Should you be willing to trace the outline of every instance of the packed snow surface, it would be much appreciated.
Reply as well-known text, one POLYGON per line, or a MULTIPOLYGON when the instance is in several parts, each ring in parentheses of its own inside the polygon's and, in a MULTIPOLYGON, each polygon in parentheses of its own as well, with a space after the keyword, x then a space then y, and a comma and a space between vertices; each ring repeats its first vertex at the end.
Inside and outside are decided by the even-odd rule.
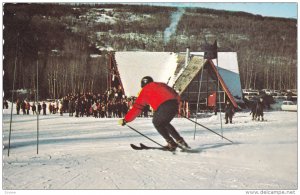
MULTIPOLYGON (((66 113, 64 116, 54 115, 39 116, 39 149, 37 155, 37 117, 33 115, 19 115, 13 114, 10 155, 8 157, 8 140, 10 121, 10 110, 3 110, 3 177, 3 190, 58 189, 194 189, 274 189, 294 190, 298 188, 297 179, 297 112, 265 112, 265 122, 252 121, 248 112, 239 112, 234 115, 233 124, 224 124, 224 116, 222 116, 222 123, 223 135, 234 142, 234 145, 202 127, 197 127, 196 136, 194 140, 194 124, 183 118, 175 118, 172 123, 193 149, 193 154, 178 151, 174 154, 167 151, 150 150, 146 151, 137 151, 130 148, 129 143, 139 144, 141 142, 155 147, 155 144, 125 126, 119 126, 116 118, 108 118, 104 119, 89 117, 78 118, 70 117, 66 113)), ((139 118, 129 124, 154 140, 164 145, 164 141, 154 128, 150 118, 139 118)), ((201 124, 222 134, 219 115, 196 120, 201 124)))

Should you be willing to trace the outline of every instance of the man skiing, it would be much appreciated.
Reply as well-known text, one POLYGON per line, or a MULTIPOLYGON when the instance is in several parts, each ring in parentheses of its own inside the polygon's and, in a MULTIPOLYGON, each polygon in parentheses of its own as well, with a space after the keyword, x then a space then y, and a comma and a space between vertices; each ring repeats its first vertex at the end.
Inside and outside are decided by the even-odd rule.
POLYGON ((126 114, 124 118, 118 122, 123 126, 127 123, 133 121, 136 117, 140 115, 146 105, 150 105, 154 111, 153 118, 152 122, 159 133, 161 134, 168 144, 164 147, 170 151, 174 151, 178 147, 185 149, 190 148, 184 140, 170 123, 175 116, 178 112, 178 107, 180 100, 180 96, 176 93, 174 89, 163 83, 158 82, 154 82, 150 76, 145 76, 141 81, 141 85, 142 89, 131 110, 126 114), (176 141, 175 143, 174 138, 176 141))

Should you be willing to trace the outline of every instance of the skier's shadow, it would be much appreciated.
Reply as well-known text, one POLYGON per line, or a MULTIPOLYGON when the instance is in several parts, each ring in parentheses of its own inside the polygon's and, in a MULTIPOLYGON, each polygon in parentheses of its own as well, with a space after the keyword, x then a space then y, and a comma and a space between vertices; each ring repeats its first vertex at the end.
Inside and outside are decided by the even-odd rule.
POLYGON ((206 150, 217 148, 219 148, 225 146, 232 145, 235 143, 219 143, 217 144, 208 144, 199 146, 191 149, 187 151, 183 151, 185 152, 190 153, 199 153, 206 150))

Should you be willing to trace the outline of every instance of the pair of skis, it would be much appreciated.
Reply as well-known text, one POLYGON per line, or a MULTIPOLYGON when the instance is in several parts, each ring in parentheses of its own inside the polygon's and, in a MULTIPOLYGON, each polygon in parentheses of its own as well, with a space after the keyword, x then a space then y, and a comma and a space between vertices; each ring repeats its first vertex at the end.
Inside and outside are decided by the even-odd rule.
MULTIPOLYGON (((138 146, 134 144, 130 144, 131 148, 135 150, 156 150, 169 151, 173 153, 175 153, 175 151, 170 151, 168 148, 164 147, 158 147, 148 146, 142 143, 140 143, 140 146, 138 146)), ((189 152, 191 153, 195 152, 199 152, 198 150, 194 150, 189 148, 180 148, 180 151, 183 152, 189 152)))

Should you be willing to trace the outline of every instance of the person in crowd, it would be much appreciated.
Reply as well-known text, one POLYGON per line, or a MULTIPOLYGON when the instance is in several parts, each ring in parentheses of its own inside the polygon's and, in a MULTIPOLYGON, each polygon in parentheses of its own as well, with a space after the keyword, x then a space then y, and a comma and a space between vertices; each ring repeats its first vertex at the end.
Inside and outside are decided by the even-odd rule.
POLYGON ((81 106, 79 100, 76 100, 75 103, 75 117, 79 117, 80 108, 81 106))
POLYGON ((26 114, 29 115, 29 113, 31 106, 29 102, 26 102, 26 114))
POLYGON ((85 113, 85 107, 86 109, 85 105, 86 106, 84 101, 82 99, 80 106, 80 117, 83 117, 85 113))
POLYGON ((21 102, 21 106, 23 115, 26 115, 26 102, 24 100, 21 102))
POLYGON ((100 102, 94 102, 93 106, 92 104, 93 116, 96 118, 98 118, 98 109, 97 111, 99 103, 100 102))
POLYGON ((32 112, 34 116, 36 113, 36 106, 34 102, 32 106, 32 112))
POLYGON ((49 102, 48 107, 50 115, 51 114, 53 113, 53 107, 51 102, 49 102))
POLYGON ((60 111, 60 116, 63 116, 64 109, 63 105, 64 105, 63 101, 60 101, 58 105, 59 113, 60 111))
POLYGON ((112 118, 113 106, 111 101, 109 101, 107 105, 108 118, 112 118))
POLYGON ((150 106, 148 105, 146 105, 143 110, 143 117, 148 118, 149 114, 149 113, 151 110, 150 111, 150 106))
POLYGON ((122 105, 122 117, 123 117, 127 114, 128 110, 128 104, 126 99, 124 99, 122 105))
POLYGON ((4 99, 3 103, 3 107, 4 109, 8 109, 8 103, 6 99, 4 99))
POLYGON ((40 115, 42 108, 41 104, 40 103, 39 101, 37 108, 38 106, 38 114, 40 115))
POLYGON ((21 114, 20 113, 21 106, 21 102, 18 98, 16 104, 17 115, 21 114))
POLYGON ((120 100, 118 101, 117 102, 117 106, 116 104, 117 108, 117 116, 118 118, 122 118, 123 105, 122 104, 120 100))
POLYGON ((42 107, 43 111, 43 115, 46 115, 46 110, 47 106, 45 102, 43 102, 42 107))
POLYGON ((106 107, 106 106, 103 102, 101 105, 101 118, 105 118, 103 117, 107 118, 106 107))
POLYGON ((74 103, 73 99, 70 99, 68 102, 68 110, 70 118, 72 115, 73 117, 74 109, 74 103))

